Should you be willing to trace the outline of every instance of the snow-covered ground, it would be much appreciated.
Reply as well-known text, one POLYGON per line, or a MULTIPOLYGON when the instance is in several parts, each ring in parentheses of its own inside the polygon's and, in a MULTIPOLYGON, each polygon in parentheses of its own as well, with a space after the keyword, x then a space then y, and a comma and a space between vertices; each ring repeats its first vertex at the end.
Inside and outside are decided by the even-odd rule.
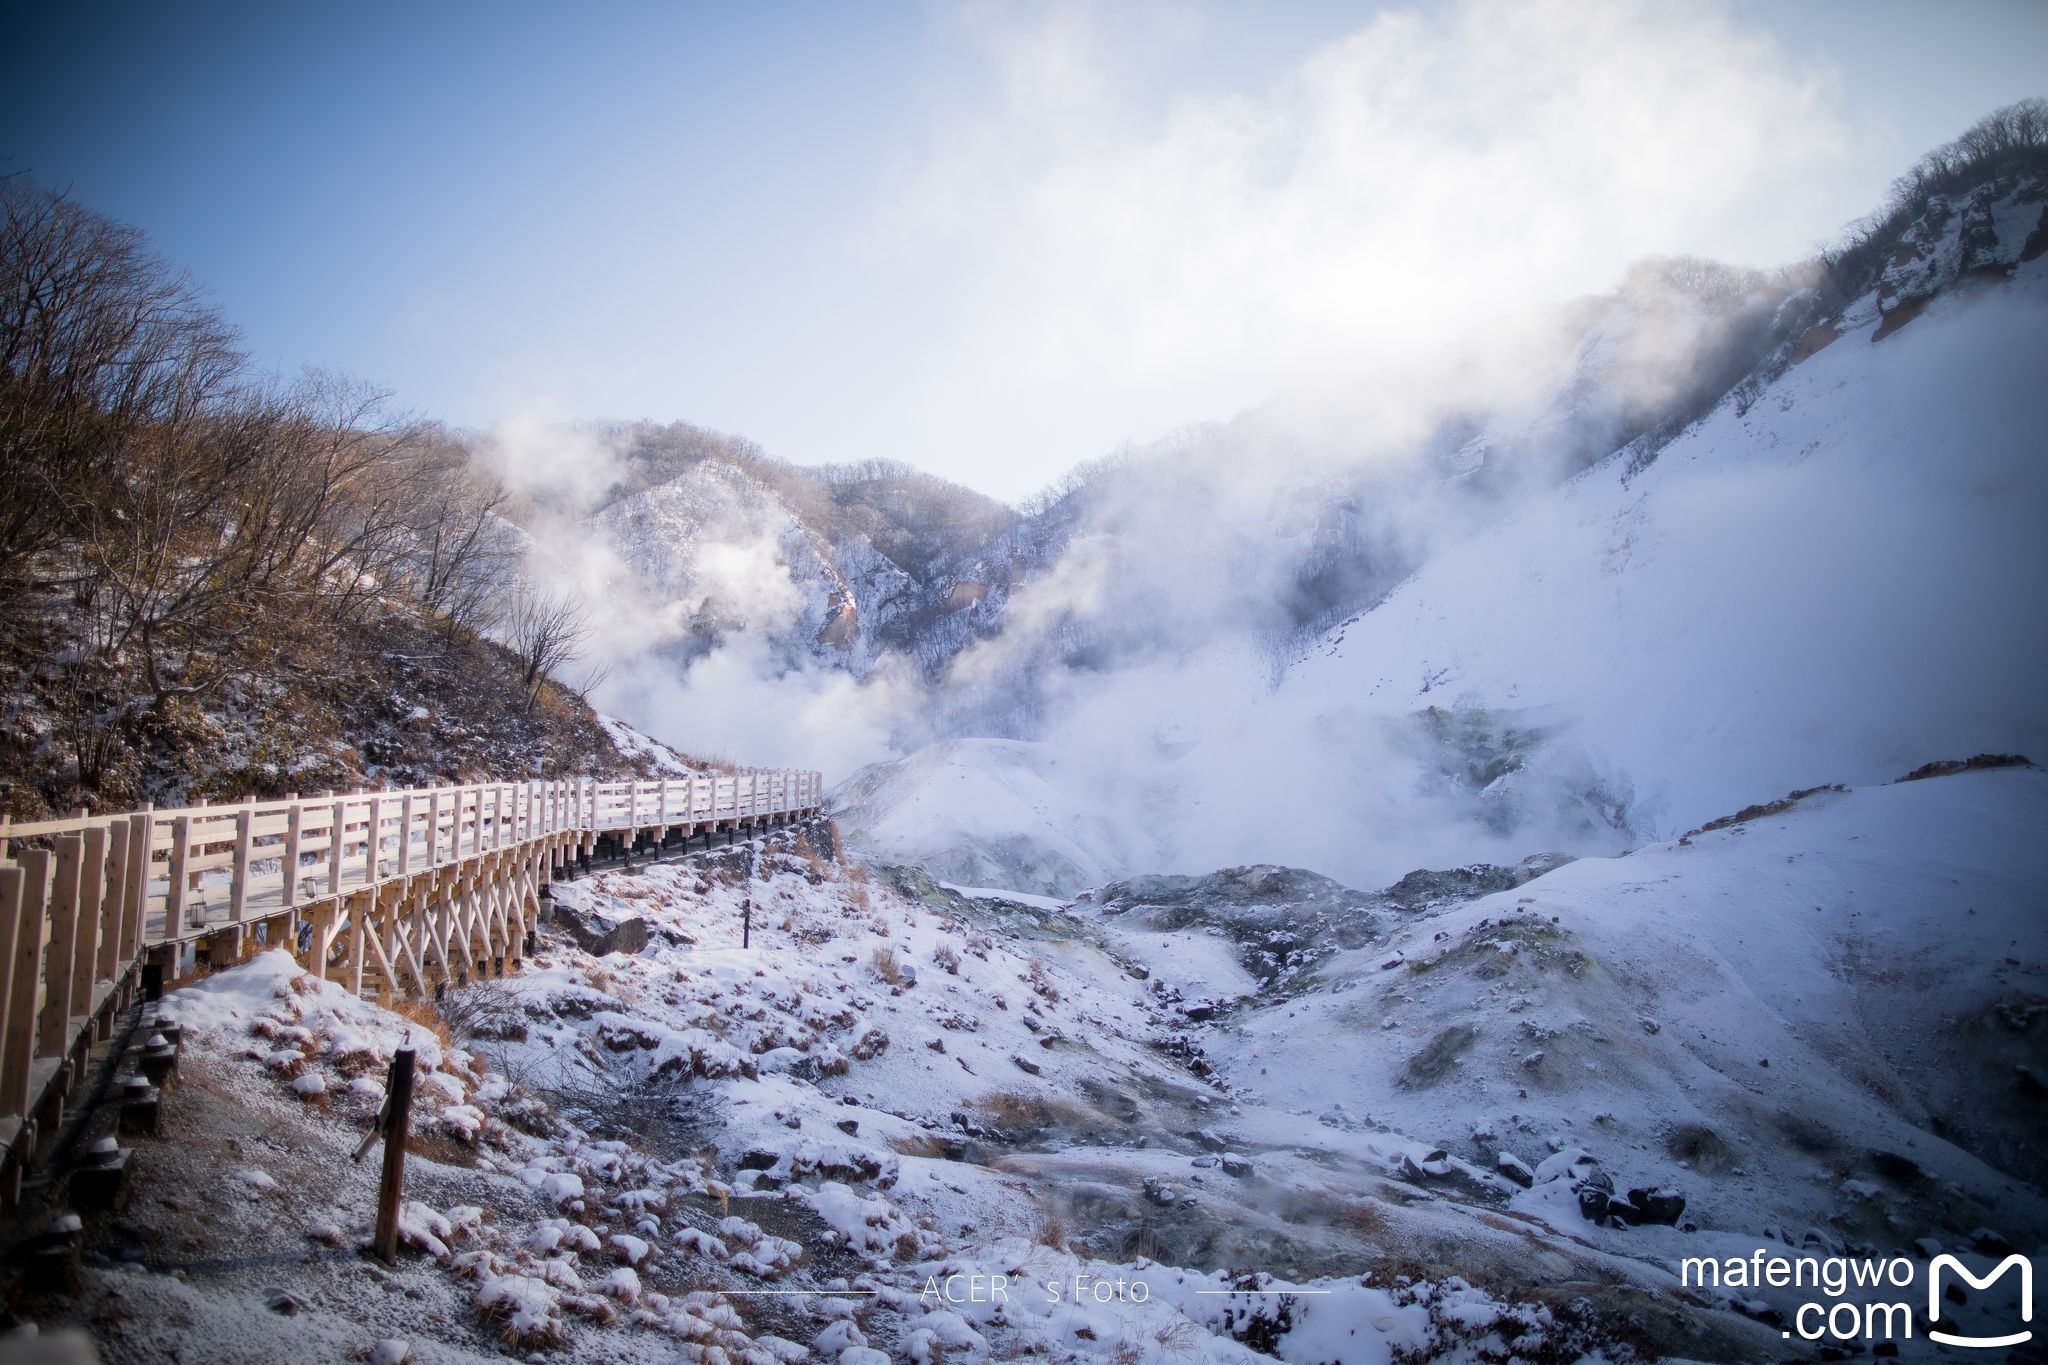
POLYGON ((83 1310, 117 1360, 229 1342, 216 1359, 262 1359, 295 1338, 339 1357, 402 1338, 420 1360, 485 1358, 502 1342, 586 1360, 1245 1360, 1505 1359, 1515 1352, 1758 1359, 1793 1353, 1755 1314, 1795 1307, 1789 1295, 1678 1294, 1682 1256, 1906 1254, 1923 1238, 1973 1255, 1981 1229, 2028 1249, 2048 1234, 2028 1074, 2038 1075, 2048 855, 2028 833, 2048 824, 2048 776, 2009 767, 1809 797, 1625 857, 1414 878, 1371 897, 1286 869, 1132 881, 1073 902, 954 891, 923 876, 839 857, 827 829, 556 886, 558 910, 586 932, 640 920, 645 947, 594 958, 552 928, 527 973, 400 1016, 311 981, 277 952, 173 994, 166 1008, 186 1025, 186 1086, 169 1101, 175 1141, 138 1144, 141 1191, 126 1212, 91 1228, 100 1253, 83 1310), (378 1103, 384 1060, 407 1039, 422 1055, 405 1265, 359 1273, 341 1252, 366 1230, 374 1178, 343 1160, 378 1103), (1589 1181, 1683 1198, 1672 1225, 1588 1221, 1580 1210, 1589 1181), (168 1273, 172 1314, 125 1314, 168 1273))

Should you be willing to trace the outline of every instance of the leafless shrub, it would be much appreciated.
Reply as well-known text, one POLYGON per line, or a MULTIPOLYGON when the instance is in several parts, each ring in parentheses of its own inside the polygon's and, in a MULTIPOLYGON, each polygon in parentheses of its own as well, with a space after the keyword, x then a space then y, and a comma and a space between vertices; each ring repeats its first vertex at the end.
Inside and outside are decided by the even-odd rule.
POLYGON ((550 676, 582 657, 591 637, 591 623, 585 607, 569 593, 543 588, 526 588, 516 594, 509 612, 507 634, 530 710, 538 700, 542 685, 550 676))

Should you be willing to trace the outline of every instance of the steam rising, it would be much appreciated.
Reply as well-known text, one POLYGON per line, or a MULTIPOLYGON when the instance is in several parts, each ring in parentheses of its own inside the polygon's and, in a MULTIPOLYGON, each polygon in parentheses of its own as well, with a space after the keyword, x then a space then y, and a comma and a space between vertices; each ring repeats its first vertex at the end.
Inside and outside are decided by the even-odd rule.
POLYGON ((1715 5, 1469 5, 1386 15, 1304 57, 1268 91, 1190 97, 1147 110, 1119 77, 1147 38, 1106 13, 1068 7, 1022 24, 979 11, 972 37, 993 71, 915 160, 877 239, 979 282, 954 302, 959 347, 941 363, 926 414, 990 461, 1028 446, 1086 453, 1083 432, 1173 433, 1042 499, 1020 538, 954 567, 956 581, 987 589, 997 560, 1049 546, 1000 601, 999 628, 968 632, 946 657, 915 662, 877 647, 864 612, 892 571, 871 545, 824 545, 783 499, 728 461, 705 460, 671 483, 622 495, 633 460, 618 434, 528 417, 493 432, 485 458, 536 506, 528 574, 573 585, 602 615, 600 705, 687 750, 742 762, 824 767, 829 781, 946 736, 1040 740, 1080 809, 1097 810, 1141 870, 1204 870, 1241 861, 1283 861, 1378 885, 1413 867, 1625 848, 1673 818, 1640 753, 1606 754, 1565 710, 1520 707, 1513 686, 1427 695, 1431 680, 1380 678, 1366 695, 1273 696, 1274 684, 1321 633, 1376 603, 1419 566, 1659 421, 1688 416, 1760 355, 1806 276, 1642 255, 1703 247, 1761 263, 1793 258, 1825 226, 1804 211, 1811 174, 1842 148, 1825 89, 1715 5))

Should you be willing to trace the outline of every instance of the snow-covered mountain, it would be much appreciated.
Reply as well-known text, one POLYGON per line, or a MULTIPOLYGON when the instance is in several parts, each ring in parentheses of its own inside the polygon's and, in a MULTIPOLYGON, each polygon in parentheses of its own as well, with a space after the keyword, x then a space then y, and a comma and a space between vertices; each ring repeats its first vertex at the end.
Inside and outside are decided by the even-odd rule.
MULTIPOLYGON (((1084 679, 1068 669, 1065 721, 1042 730, 1052 760, 1113 749, 1133 794, 1112 844, 1144 853, 1121 870, 1198 872, 1230 861, 1295 863, 1362 885, 1382 885, 1415 865, 1514 860, 1537 850, 1611 853, 1798 787, 1885 780, 1936 757, 2047 749, 2048 642, 2022 605, 2048 577, 2048 483, 2040 459, 2048 398, 2034 377, 2048 367, 2048 269, 2041 180, 2009 178, 1936 200, 1903 229, 1883 269, 1857 296, 1830 310, 1810 291, 1778 299, 1767 332, 1780 340, 1694 424, 1631 439, 1585 470, 1518 495, 1459 504, 1497 514, 1469 532, 1447 518, 1405 579, 1264 673, 1255 652, 1186 648, 1084 679)), ((981 857, 1038 837, 1035 813, 1014 829, 974 825, 981 857)), ((868 774, 862 788, 920 802, 915 783, 868 774)), ((1505 439, 1498 427, 1459 448, 1483 463, 1505 439)), ((961 852, 897 836, 942 863, 961 852)), ((855 823, 893 818, 869 797, 855 823)), ((1101 792, 1072 792, 1076 808, 1100 808, 1101 792)), ((1010 762, 978 775, 1002 784, 1010 762)))

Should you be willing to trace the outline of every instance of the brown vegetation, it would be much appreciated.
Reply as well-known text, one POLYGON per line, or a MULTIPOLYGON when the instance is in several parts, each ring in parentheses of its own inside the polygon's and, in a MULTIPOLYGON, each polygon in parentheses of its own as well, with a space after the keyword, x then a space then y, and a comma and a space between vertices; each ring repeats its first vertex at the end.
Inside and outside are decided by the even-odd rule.
POLYGON ((252 369, 234 331, 187 276, 152 253, 140 233, 21 177, 0 180, 0 527, 0 688, 17 701, 0 733, 0 797, 17 817, 80 804, 102 806, 362 785, 371 777, 527 776, 626 767, 579 700, 547 679, 577 654, 584 627, 574 612, 546 599, 508 600, 499 489, 445 430, 391 410, 382 393, 320 373, 285 384, 252 369), (516 655, 486 638, 508 613, 516 655))

